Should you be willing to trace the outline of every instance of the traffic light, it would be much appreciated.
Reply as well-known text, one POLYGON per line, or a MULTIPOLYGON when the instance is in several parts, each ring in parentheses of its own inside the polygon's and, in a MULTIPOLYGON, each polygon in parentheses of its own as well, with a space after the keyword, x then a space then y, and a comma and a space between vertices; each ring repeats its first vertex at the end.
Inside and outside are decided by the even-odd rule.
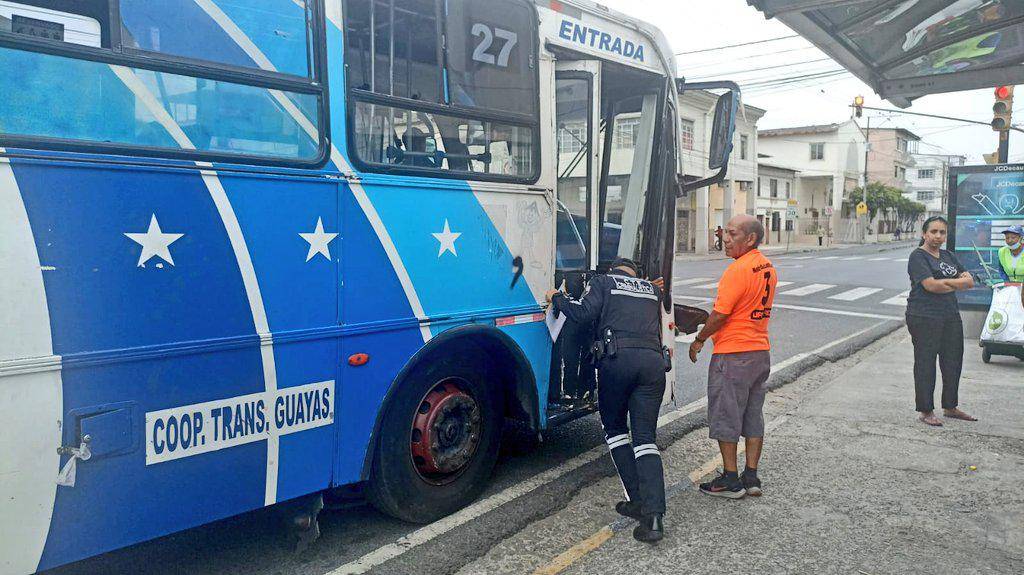
POLYGON ((1008 131, 1011 127, 1013 102, 1014 86, 1000 86, 995 89, 995 95, 996 101, 993 107, 994 117, 992 121, 992 128, 996 131, 1008 131))
POLYGON ((854 100, 855 115, 857 118, 861 118, 863 114, 864 96, 856 96, 854 100))

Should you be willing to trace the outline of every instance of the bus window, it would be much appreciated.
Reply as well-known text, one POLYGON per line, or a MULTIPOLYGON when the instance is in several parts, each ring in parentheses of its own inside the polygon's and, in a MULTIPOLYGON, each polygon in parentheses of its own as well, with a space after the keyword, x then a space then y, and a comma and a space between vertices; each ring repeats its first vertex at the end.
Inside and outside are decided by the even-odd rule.
POLYGON ((438 103, 443 101, 441 54, 440 5, 434 0, 348 0, 345 13, 347 41, 347 63, 348 86, 376 93, 438 103))
POLYGON ((502 0, 475 0, 450 3, 447 21, 448 71, 452 103, 456 105, 533 115, 538 107, 537 74, 532 48, 535 33, 533 9, 526 5, 502 0))
POLYGON ((481 120, 473 120, 435 113, 429 113, 362 102, 356 103, 354 135, 356 155, 365 162, 400 168, 423 168, 455 173, 506 176, 517 178, 529 177, 534 171, 534 132, 531 128, 481 120))
POLYGON ((323 86, 316 81, 311 49, 313 0, 290 2, 217 3, 189 0, 154 2, 135 0, 27 0, 20 2, 0 1, 0 41, 18 35, 31 36, 36 41, 0 45, 0 141, 0 147, 63 149, 177 157, 199 156, 204 160, 250 159, 260 162, 309 165, 319 163, 325 155, 323 86), (181 58, 204 59, 208 62, 182 62, 181 58))
POLYGON ((491 0, 345 0, 347 81, 354 118, 351 134, 356 158, 365 170, 423 172, 448 177, 534 181, 539 170, 538 93, 536 74, 536 23, 532 6, 523 1, 503 2, 500 11, 503 17, 501 26, 485 19, 483 15, 499 13, 491 0), (486 45, 479 43, 483 37, 491 38, 486 45), (441 37, 447 37, 447 55, 441 37))
POLYGON ((274 71, 311 78, 310 38, 310 2, 285 2, 270 0, 247 0, 243 2, 217 2, 190 0, 119 0, 119 8, 123 26, 122 45, 127 48, 198 60, 212 60, 221 64, 274 71), (266 57, 267 61, 255 61, 229 35, 237 27, 266 57))
POLYGON ((603 174, 603 191, 602 222, 599 250, 599 263, 608 265, 617 257, 637 258, 641 239, 644 212, 647 198, 658 98, 654 94, 632 97, 617 103, 616 111, 611 124, 611 144, 602 148, 610 154, 610 160, 606 162, 607 172, 603 174))
POLYGON ((109 4, 107 0, 84 0, 73 4, 52 0, 24 0, 17 2, 0 0, 0 31, 29 36, 40 39, 57 41, 86 46, 96 47, 109 46, 109 4))

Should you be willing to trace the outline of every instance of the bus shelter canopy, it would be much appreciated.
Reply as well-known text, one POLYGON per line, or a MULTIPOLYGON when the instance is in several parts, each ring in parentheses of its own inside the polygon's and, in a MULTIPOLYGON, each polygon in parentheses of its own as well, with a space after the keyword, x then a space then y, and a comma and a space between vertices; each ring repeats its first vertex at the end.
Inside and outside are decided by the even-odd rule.
POLYGON ((1024 83, 1024 0, 747 0, 769 18, 777 18, 816 46, 896 106, 908 107, 914 99, 929 94, 1024 83))

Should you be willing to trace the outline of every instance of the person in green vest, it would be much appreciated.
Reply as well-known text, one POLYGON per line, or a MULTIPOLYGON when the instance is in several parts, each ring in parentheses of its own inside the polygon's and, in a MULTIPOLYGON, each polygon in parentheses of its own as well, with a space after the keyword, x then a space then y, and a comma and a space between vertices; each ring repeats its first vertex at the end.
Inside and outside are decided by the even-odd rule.
POLYGON ((999 262, 999 272, 1005 282, 1021 284, 1021 302, 1024 306, 1024 227, 1018 224, 1009 227, 1003 231, 1006 245, 1000 248, 998 252, 999 262))
POLYGON ((1020 225, 1013 225, 1003 231, 1006 245, 999 249, 998 254, 1000 265, 1000 273, 1004 282, 1019 283, 1024 283, 1024 228, 1020 225))

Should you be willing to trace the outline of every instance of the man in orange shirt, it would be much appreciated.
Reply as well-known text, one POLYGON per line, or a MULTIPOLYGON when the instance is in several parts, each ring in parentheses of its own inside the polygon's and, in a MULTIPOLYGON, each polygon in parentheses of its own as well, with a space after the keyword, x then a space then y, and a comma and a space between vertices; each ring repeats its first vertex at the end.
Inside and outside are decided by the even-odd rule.
POLYGON ((777 283, 776 271, 770 261, 757 249, 764 237, 764 227, 755 217, 740 214, 729 221, 724 237, 725 252, 735 260, 725 271, 719 283, 718 294, 712 314, 689 348, 690 359, 695 362, 707 339, 712 338, 714 345, 708 380, 708 404, 709 436, 718 441, 723 461, 723 473, 713 480, 700 485, 700 490, 709 495, 738 499, 746 495, 761 496, 761 483, 757 476, 757 467, 763 443, 764 421, 762 412, 770 366, 768 327, 777 283), (741 434, 746 440, 746 468, 741 477, 737 472, 737 447, 741 434))

